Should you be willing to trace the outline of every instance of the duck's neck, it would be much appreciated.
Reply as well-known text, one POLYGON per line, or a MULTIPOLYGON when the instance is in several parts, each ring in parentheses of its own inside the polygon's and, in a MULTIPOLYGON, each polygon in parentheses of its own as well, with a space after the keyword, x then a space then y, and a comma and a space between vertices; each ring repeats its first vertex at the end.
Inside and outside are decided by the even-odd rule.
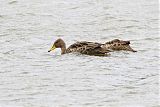
POLYGON ((66 52, 66 45, 64 44, 61 48, 61 54, 65 54, 66 52))

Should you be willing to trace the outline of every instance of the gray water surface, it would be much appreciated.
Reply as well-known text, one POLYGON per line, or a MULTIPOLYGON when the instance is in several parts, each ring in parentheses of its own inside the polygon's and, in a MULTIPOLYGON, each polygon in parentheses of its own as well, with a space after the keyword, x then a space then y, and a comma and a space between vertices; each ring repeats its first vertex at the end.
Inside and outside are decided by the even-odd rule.
POLYGON ((158 43, 160 39, 158 36, 158 0, 0 0, 0 81, 0 107, 158 107, 159 87, 158 65, 159 63, 159 52, 158 43), (60 37, 66 42, 67 46, 77 41, 94 41, 103 43, 116 38, 127 40, 131 40, 131 46, 138 51, 137 53, 127 52, 114 52, 108 57, 99 57, 75 54, 60 55, 60 51, 58 48, 55 52, 49 53, 47 51, 55 40, 59 38, 60 37))

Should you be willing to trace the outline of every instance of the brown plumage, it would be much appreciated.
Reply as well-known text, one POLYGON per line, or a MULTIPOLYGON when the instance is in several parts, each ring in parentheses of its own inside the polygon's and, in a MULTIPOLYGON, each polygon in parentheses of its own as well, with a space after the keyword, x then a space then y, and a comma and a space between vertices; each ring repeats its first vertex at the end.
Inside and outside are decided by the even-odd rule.
POLYGON ((77 42, 71 45, 67 48, 66 49, 66 45, 65 42, 61 39, 57 39, 54 43, 52 47, 48 52, 52 51, 57 48, 61 48, 61 54, 71 53, 73 52, 77 52, 83 54, 90 55, 101 56, 105 56, 110 55, 107 53, 114 51, 118 51, 123 50, 127 51, 138 52, 134 50, 130 47, 130 41, 125 41, 117 39, 115 39, 111 41, 107 42, 104 44, 93 42, 88 42, 84 41, 80 42, 77 42))
POLYGON ((130 47, 130 41, 125 41, 117 39, 115 39, 111 41, 105 43, 104 47, 107 49, 110 49, 114 51, 124 50, 127 51, 138 52, 136 51, 130 47))
POLYGON ((110 51, 111 50, 106 49, 108 48, 103 47, 104 44, 97 43, 93 42, 88 42, 84 41, 80 42, 77 42, 71 45, 67 48, 66 49, 66 45, 65 42, 61 39, 59 39, 55 41, 52 47, 48 52, 49 52, 57 48, 61 48, 61 54, 76 52, 83 54, 89 55, 100 56, 107 56, 110 51))

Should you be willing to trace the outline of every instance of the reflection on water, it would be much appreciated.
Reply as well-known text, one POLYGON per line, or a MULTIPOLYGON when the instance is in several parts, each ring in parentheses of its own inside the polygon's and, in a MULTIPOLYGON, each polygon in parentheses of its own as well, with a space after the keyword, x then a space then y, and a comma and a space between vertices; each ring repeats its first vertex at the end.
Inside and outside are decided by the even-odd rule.
POLYGON ((135 0, 134 2, 129 0, 106 0, 80 0, 82 1, 74 0, 67 1, 63 0, 41 0, 37 1, 27 0, 1 0, 0 7, 1 7, 0 14, 0 78, 0 107, 59 107, 109 107, 158 107, 158 62, 159 58, 158 53, 158 43, 159 39, 158 34, 158 5, 157 1, 145 0, 135 0), (125 40, 131 40, 132 47, 138 51, 137 53, 127 52, 114 52, 108 57, 100 57, 72 54, 60 55, 60 50, 58 49, 53 53, 47 53, 47 52, 54 40, 60 37, 66 41, 67 46, 79 40, 105 42, 117 38, 125 40))

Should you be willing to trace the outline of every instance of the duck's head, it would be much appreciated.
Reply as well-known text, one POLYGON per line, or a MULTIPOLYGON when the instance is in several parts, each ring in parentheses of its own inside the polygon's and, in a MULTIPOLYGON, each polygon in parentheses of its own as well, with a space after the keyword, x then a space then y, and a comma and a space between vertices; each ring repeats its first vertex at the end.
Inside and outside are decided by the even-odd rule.
POLYGON ((65 49, 66 47, 65 42, 60 38, 56 40, 49 51, 47 52, 50 52, 56 49, 57 48, 65 49))

